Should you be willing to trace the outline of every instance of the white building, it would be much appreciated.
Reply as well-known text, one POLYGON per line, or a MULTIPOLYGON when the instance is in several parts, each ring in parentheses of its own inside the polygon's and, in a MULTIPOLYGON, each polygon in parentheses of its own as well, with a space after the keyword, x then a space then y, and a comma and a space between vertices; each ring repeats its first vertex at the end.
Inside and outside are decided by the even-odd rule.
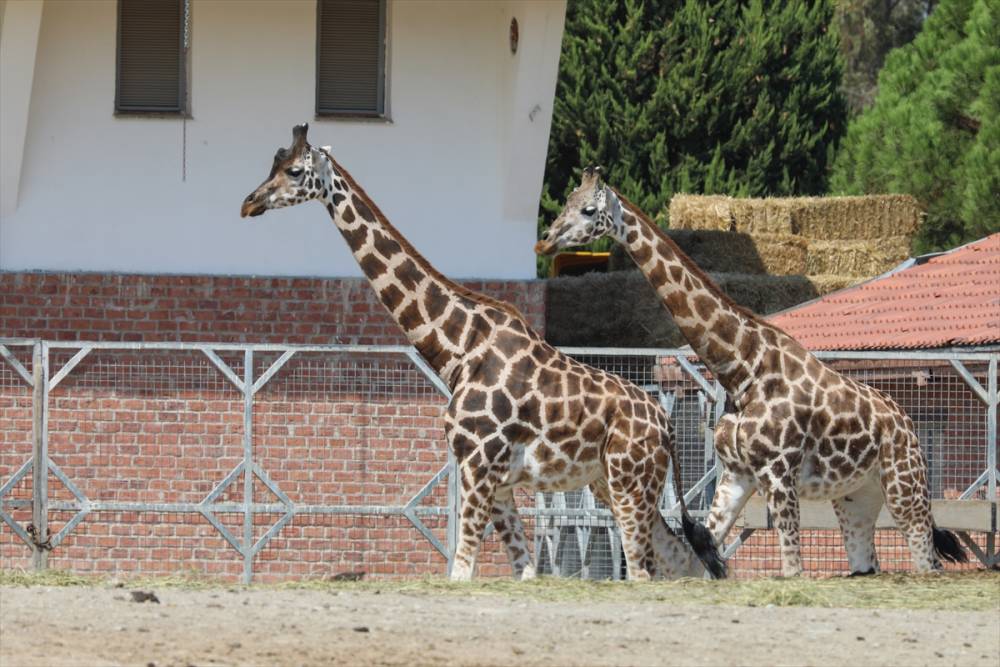
POLYGON ((11 272, 38 270, 154 273, 352 276, 361 274, 325 211, 315 204, 277 212, 249 221, 239 219, 240 203, 267 175, 275 148, 289 143, 292 124, 309 120, 311 142, 326 145, 413 244, 444 273, 459 278, 533 278, 533 244, 565 12, 565 1, 257 0, 0 0, 0 270, 11 272), (164 67, 170 80, 170 57, 180 64, 177 109, 152 113, 134 110, 145 94, 162 102, 164 67), (338 94, 360 102, 366 116, 318 113, 317 107, 338 105, 338 94), (168 26, 144 15, 142 5, 152 2, 181 17, 168 26), (326 44, 321 80, 317 83, 318 44, 326 44), (377 21, 365 23, 365 3, 373 6, 377 21), (179 30, 181 47, 169 52, 179 30))

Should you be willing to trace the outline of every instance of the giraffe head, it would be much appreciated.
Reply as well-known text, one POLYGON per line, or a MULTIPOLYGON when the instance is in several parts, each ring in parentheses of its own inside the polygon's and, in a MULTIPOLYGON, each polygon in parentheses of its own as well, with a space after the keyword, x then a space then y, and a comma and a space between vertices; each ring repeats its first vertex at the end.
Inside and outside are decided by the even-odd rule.
POLYGON ((241 217, 258 216, 270 209, 292 206, 314 199, 325 201, 331 190, 330 179, 327 167, 326 151, 312 147, 307 141, 308 123, 293 127, 293 141, 289 148, 279 148, 275 155, 270 173, 265 181, 246 197, 241 208, 241 217))
POLYGON ((581 183, 569 196, 563 209, 544 236, 535 246, 536 253, 550 255, 565 247, 582 245, 598 239, 606 235, 617 237, 621 224, 621 207, 616 194, 604 183, 602 167, 587 166, 583 171, 581 183))

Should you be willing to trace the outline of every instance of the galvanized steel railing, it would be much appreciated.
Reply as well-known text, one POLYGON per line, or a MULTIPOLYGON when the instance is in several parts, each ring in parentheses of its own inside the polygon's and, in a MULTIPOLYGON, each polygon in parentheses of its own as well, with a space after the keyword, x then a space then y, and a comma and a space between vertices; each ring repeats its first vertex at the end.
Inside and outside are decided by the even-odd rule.
MULTIPOLYGON (((343 345, 311 346, 192 343, 66 342, 0 338, 0 354, 9 370, 31 390, 31 455, 0 485, 0 520, 31 549, 34 568, 46 569, 48 557, 90 513, 116 511, 200 514, 243 559, 242 580, 251 581, 255 556, 297 515, 404 516, 449 565, 457 539, 458 482, 452 457, 407 502, 395 505, 309 504, 288 496, 255 457, 254 398, 295 356, 316 353, 405 357, 446 400, 450 392, 412 347, 343 345), (183 352, 202 355, 242 397, 242 459, 198 502, 151 503, 91 500, 49 455, 49 394, 98 349, 104 353, 183 352), (48 533, 48 514, 52 511, 76 513, 54 536, 48 533), (72 501, 51 499, 47 486, 51 472, 73 496, 72 501), (443 542, 421 519, 429 516, 447 517, 447 539, 443 542), (5 498, 30 472, 32 483, 31 499, 5 498), (420 503, 443 482, 448 495, 445 506, 427 506, 420 503), (264 514, 281 515, 262 535, 254 538, 254 516, 264 514), (243 514, 242 531, 233 531, 217 518, 222 513, 243 514), (254 502, 255 478, 273 494, 278 503, 254 502), (10 511, 31 508, 32 518, 28 527, 17 523, 10 511), (240 474, 243 478, 241 502, 219 500, 224 494, 235 492, 240 474), (222 357, 242 357, 242 374, 222 357), (255 375, 255 355, 266 357, 264 370, 255 375), (56 369, 49 367, 54 355, 67 360, 56 369)), ((954 489, 958 499, 977 498, 997 502, 997 380, 998 350, 976 351, 818 353, 822 359, 848 365, 859 380, 902 387, 927 387, 929 377, 938 372, 937 393, 924 396, 967 411, 970 434, 958 442, 946 432, 948 415, 940 412, 921 422, 918 404, 916 422, 924 426, 935 489, 954 489), (958 448, 968 446, 964 439, 981 442, 981 461, 958 448), (950 460, 964 461, 966 468, 953 475, 946 468, 950 460), (960 387, 983 406, 969 407, 969 397, 956 398, 960 387)), ((622 375, 656 395, 677 426, 686 502, 701 516, 708 508, 719 471, 713 447, 713 428, 725 410, 725 392, 685 350, 570 348, 563 351, 587 363, 622 375)), ((521 514, 533 520, 536 553, 542 573, 618 578, 621 571, 620 543, 609 512, 585 490, 569 493, 535 494, 534 507, 522 507, 521 514)), ((995 563, 995 520, 983 547, 964 534, 963 539, 985 565, 995 563)), ((679 505, 669 482, 660 507, 667 519, 674 519, 679 505)), ((726 547, 726 556, 732 556, 754 531, 749 527, 726 547)), ((919 390, 900 388, 913 393, 913 400, 920 404, 919 390)))

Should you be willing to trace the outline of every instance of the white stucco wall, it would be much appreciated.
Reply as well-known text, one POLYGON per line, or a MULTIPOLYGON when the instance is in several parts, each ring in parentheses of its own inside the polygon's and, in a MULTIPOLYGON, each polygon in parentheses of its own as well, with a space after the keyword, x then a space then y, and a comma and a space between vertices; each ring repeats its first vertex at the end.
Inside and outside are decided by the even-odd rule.
POLYGON ((339 276, 361 274, 339 235, 318 203, 271 213, 248 222, 237 217, 241 200, 267 175, 274 149, 289 142, 291 125, 308 119, 312 143, 327 144, 396 225, 431 262, 453 277, 523 278, 534 277, 533 241, 565 8, 565 2, 458 2, 390 1, 388 99, 392 123, 314 119, 315 2, 311 0, 252 1, 198 0, 193 1, 190 93, 193 118, 117 118, 113 116, 116 3, 112 0, 44 1, 16 208, 0 220, 0 269, 339 276), (521 40, 518 55, 510 55, 507 30, 512 15, 519 19, 521 40))

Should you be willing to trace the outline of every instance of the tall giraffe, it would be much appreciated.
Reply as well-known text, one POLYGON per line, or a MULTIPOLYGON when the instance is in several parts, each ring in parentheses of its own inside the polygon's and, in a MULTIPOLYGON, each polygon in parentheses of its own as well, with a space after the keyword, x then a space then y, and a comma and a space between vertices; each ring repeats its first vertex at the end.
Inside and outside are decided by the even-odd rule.
POLYGON ((891 398, 828 367, 783 331, 737 305, 716 286, 655 223, 604 181, 599 168, 587 168, 557 219, 535 249, 549 255, 560 248, 587 243, 607 235, 621 243, 645 275, 688 342, 729 395, 737 410, 720 418, 715 435, 715 445, 723 470, 706 526, 721 545, 754 489, 762 493, 780 536, 783 575, 800 575, 799 500, 805 498, 831 500, 840 524, 852 574, 867 574, 879 571, 873 533, 879 512, 884 503, 907 539, 915 567, 922 572, 941 569, 940 559, 965 562, 966 556, 952 533, 933 526, 925 460, 910 419, 891 398))
MULTIPOLYGON (((683 531, 691 548, 671 531, 657 509, 670 459, 674 460, 672 427, 657 400, 617 376, 580 364, 547 344, 512 306, 461 287, 435 270, 396 230, 346 170, 334 160, 327 148, 313 148, 307 141, 307 124, 294 127, 292 146, 277 150, 269 177, 243 201, 241 216, 258 216, 269 210, 316 200, 324 204, 379 298, 427 363, 453 391, 445 416, 445 434, 458 462, 461 481, 461 532, 451 572, 452 580, 470 580, 484 530, 491 519, 507 550, 515 577, 531 578, 536 572, 514 501, 514 488, 561 492, 590 485, 596 497, 609 506, 621 531, 629 578, 696 575, 704 571, 699 560, 717 577, 725 570, 707 530, 690 519, 685 506, 681 505, 683 531)), ((680 498, 679 470, 673 477, 680 498)))

